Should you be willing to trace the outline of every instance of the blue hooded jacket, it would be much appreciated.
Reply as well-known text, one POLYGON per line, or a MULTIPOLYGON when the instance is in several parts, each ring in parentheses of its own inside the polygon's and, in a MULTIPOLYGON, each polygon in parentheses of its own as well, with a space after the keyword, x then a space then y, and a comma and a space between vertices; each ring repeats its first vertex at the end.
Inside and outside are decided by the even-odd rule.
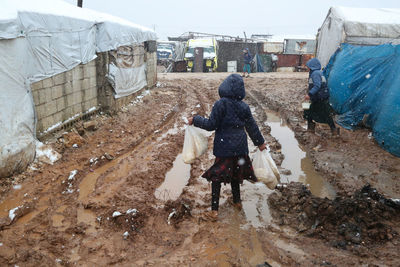
POLYGON ((321 66, 320 61, 316 58, 311 58, 306 64, 306 66, 310 68, 309 81, 309 91, 308 93, 312 102, 316 102, 325 100, 329 98, 329 91, 326 83, 326 79, 321 70, 321 66))
POLYGON ((244 53, 244 63, 246 64, 250 64, 252 59, 252 55, 250 53, 248 48, 246 48, 244 49, 248 52, 246 53, 244 53))
POLYGON ((213 152, 216 157, 229 157, 245 155, 249 154, 246 131, 255 145, 258 146, 264 144, 264 139, 251 113, 249 106, 241 100, 245 97, 245 89, 243 80, 241 76, 237 74, 232 74, 223 81, 218 90, 220 99, 214 103, 209 119, 196 115, 193 121, 194 126, 210 131, 215 130, 214 148, 213 152))

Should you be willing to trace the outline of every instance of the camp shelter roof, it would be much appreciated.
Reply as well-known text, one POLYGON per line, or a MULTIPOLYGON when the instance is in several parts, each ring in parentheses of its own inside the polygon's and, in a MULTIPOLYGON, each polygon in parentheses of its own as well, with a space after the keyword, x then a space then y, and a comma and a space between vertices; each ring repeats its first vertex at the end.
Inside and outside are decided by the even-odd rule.
POLYGON ((105 51, 110 50, 122 45, 147 41, 157 39, 156 35, 154 31, 145 27, 136 24, 124 19, 85 8, 80 8, 60 0, 2 0, 2 7, 0 10, 0 39, 11 39, 31 34, 35 36, 49 34, 53 32, 67 32, 84 30, 96 24, 97 28, 96 40, 97 51, 105 51))
POLYGON ((319 31, 317 39, 317 56, 320 60, 323 67, 328 63, 329 59, 339 47, 341 43, 346 43, 356 45, 378 45, 386 43, 400 44, 400 9, 378 8, 361 8, 339 7, 331 7, 319 31))
MULTIPOLYGON (((80 64, 85 64, 96 58, 96 52, 104 52, 116 49, 121 46, 138 44, 152 40, 156 40, 156 33, 149 29, 135 24, 123 19, 84 8, 80 8, 60 0, 0 0, 0 129, 0 177, 11 175, 14 171, 19 170, 31 162, 35 154, 35 132, 36 116, 30 84, 72 69, 80 64)), ((134 77, 141 81, 147 82, 144 75, 134 77)), ((140 66, 140 73, 144 74, 146 65, 140 66)), ((136 69, 133 69, 131 73, 135 73, 136 69)))

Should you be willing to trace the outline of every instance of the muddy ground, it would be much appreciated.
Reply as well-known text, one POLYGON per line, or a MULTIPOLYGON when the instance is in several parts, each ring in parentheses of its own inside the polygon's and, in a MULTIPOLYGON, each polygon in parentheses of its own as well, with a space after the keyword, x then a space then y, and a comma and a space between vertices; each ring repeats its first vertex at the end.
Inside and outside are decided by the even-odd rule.
MULTIPOLYGON (((217 87, 227 74, 223 73, 207 74, 159 74, 158 86, 139 95, 137 99, 114 116, 100 114, 92 118, 98 124, 86 130, 78 124, 75 130, 55 136, 47 142, 63 156, 52 165, 36 162, 24 173, 2 180, 0 212, 0 266, 38 266, 103 266, 107 265, 128 266, 252 266, 266 262, 273 266, 400 266, 399 211, 366 196, 359 209, 365 211, 348 213, 346 217, 353 227, 347 232, 330 221, 314 223, 322 204, 339 209, 344 202, 350 208, 360 189, 368 183, 387 199, 400 197, 399 176, 400 160, 381 149, 369 136, 369 130, 347 131, 342 129, 340 138, 331 138, 329 128, 318 125, 316 134, 306 133, 302 119, 301 102, 306 89, 307 73, 287 73, 255 74, 245 80, 247 95, 245 101, 251 105, 255 117, 271 149, 271 153, 282 173, 281 182, 300 181, 309 186, 302 187, 295 183, 273 193, 262 184, 245 183, 242 187, 243 211, 237 211, 229 204, 230 188, 223 185, 218 223, 207 222, 200 219, 200 214, 210 208, 210 185, 199 176, 213 163, 211 136, 209 140, 209 151, 190 166, 183 164, 180 158, 184 133, 184 118, 195 114, 208 115, 214 101, 218 99, 217 87), (380 229, 376 235, 364 235, 375 232, 363 227, 372 225, 380 229), (368 209, 374 210, 373 217, 377 224, 371 224, 368 209), (267 200, 270 195, 273 199, 270 210, 267 200), (307 212, 310 205, 315 208, 307 212), (362 239, 356 234, 361 231, 362 239)), ((329 208, 324 218, 337 218, 329 208)))

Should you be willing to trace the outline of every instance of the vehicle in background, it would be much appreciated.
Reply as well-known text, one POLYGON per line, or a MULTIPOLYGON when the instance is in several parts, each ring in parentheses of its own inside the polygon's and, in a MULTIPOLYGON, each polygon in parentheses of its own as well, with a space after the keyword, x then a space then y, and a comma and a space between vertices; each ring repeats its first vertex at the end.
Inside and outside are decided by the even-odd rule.
POLYGON ((174 42, 158 42, 157 45, 157 63, 161 65, 165 65, 167 66, 169 62, 173 60, 175 56, 175 46, 174 42))
POLYGON ((213 38, 208 39, 189 39, 187 43, 187 48, 185 55, 185 60, 187 64, 187 71, 192 73, 194 65, 194 49, 199 47, 203 48, 203 72, 214 72, 217 68, 217 48, 218 50, 217 41, 213 38))

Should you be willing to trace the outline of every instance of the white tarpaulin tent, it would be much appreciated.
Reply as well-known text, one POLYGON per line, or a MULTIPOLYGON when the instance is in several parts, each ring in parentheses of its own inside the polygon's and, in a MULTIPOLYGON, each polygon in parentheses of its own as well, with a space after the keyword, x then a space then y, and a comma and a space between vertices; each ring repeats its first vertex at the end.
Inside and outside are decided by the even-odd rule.
MULTIPOLYGON (((0 177, 9 175, 15 171, 20 170, 33 160, 35 149, 35 118, 34 105, 30 85, 35 82, 69 70, 82 63, 86 63, 96 58, 96 52, 102 52, 114 50, 121 46, 141 43, 151 40, 156 40, 156 35, 154 31, 113 16, 78 7, 59 0, 1 0, 0 17, 0 135, 0 177)), ((142 65, 140 72, 145 72, 142 65)))
POLYGON ((386 43, 400 44, 400 9, 374 8, 360 8, 338 7, 331 7, 326 18, 321 27, 318 33, 317 42, 317 57, 325 67, 330 58, 342 43, 347 43, 355 45, 378 45, 386 43))

